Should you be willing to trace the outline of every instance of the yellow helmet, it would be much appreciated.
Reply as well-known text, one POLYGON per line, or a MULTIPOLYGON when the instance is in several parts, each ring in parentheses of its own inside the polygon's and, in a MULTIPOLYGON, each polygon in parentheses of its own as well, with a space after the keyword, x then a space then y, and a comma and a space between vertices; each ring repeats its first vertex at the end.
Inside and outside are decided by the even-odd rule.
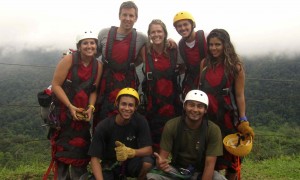
POLYGON ((194 19, 193 17, 189 12, 185 11, 181 11, 177 13, 176 14, 173 19, 173 26, 176 27, 175 24, 177 21, 186 19, 187 20, 191 20, 193 22, 193 26, 195 29, 196 24, 194 19))
POLYGON ((138 106, 140 102, 139 97, 139 95, 137 91, 135 89, 128 87, 126 88, 124 88, 120 90, 116 97, 115 101, 115 105, 117 105, 118 98, 122 95, 129 95, 134 97, 134 99, 135 97, 138 103, 137 104, 138 106))
POLYGON ((253 146, 252 140, 252 136, 244 137, 243 135, 239 133, 234 133, 236 134, 231 134, 226 136, 223 140, 223 144, 224 144, 226 150, 230 153, 236 156, 245 156, 249 154, 252 149, 252 144, 253 146))

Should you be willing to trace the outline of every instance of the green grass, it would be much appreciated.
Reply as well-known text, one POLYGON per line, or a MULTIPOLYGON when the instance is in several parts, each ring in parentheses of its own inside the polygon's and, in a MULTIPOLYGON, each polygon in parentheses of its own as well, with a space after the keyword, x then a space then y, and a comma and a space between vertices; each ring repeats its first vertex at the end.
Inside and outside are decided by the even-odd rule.
POLYGON ((41 162, 40 163, 36 162, 37 163, 25 165, 21 165, 15 169, 14 170, 6 168, 1 168, 0 175, 1 179, 4 180, 13 180, 11 179, 18 180, 38 180, 42 179, 43 175, 46 171, 50 162, 49 163, 41 162))
MULTIPOLYGON (((243 180, 256 180, 260 179, 267 180, 295 180, 299 179, 300 171, 300 155, 294 155, 292 156, 283 156, 279 158, 260 161, 255 161, 250 159, 246 157, 243 162, 241 176, 243 180)), ((40 180, 47 169, 50 162, 36 162, 30 165, 21 165, 14 170, 7 169, 2 167, 0 170, 0 176, 2 180, 12 180, 10 179, 19 180, 40 180)))
POLYGON ((300 155, 296 155, 298 156, 283 156, 279 158, 260 161, 253 161, 249 159, 245 159, 242 166, 242 179, 249 180, 256 180, 260 179, 267 180, 298 180, 300 177, 300 155))

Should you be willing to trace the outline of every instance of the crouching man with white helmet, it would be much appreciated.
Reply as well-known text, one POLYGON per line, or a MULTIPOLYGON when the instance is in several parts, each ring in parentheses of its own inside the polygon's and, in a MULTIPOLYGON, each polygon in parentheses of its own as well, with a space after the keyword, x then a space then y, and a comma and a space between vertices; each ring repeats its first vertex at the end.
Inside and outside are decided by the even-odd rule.
POLYGON ((219 127, 208 119, 206 115, 208 106, 209 104, 207 95, 203 91, 197 90, 190 90, 185 97, 183 108, 184 108, 184 112, 182 116, 169 120, 165 125, 160 143, 161 150, 160 150, 159 154, 155 153, 154 154, 156 158, 156 167, 147 174, 147 179, 201 179, 205 180, 212 179, 225 179, 224 177, 214 170, 217 157, 223 154, 222 136, 219 127), (172 157, 171 163, 169 163, 169 155, 173 156, 172 157))

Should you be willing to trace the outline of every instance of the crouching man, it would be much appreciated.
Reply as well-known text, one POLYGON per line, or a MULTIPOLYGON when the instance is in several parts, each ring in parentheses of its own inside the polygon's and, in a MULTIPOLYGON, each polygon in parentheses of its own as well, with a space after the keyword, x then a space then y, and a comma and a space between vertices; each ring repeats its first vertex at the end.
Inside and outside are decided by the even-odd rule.
POLYGON ((147 173, 151 168, 153 164, 153 158, 151 158, 152 150, 152 143, 148 123, 144 117, 136 112, 139 102, 139 96, 136 90, 129 88, 123 88, 118 94, 115 101, 115 105, 118 110, 118 114, 107 118, 102 121, 97 125, 88 154, 91 156, 91 165, 94 177, 98 180, 107 180, 122 179, 122 177, 136 177, 139 179, 145 179, 147 173))
POLYGON ((200 179, 204 180, 221 179, 225 178, 214 169, 217 157, 223 155, 223 148, 221 131, 217 125, 207 119, 206 113, 209 104, 207 95, 203 91, 197 90, 192 90, 187 93, 184 102, 184 111, 182 116, 169 120, 165 125, 160 143, 161 150, 160 150, 159 154, 155 153, 156 159, 156 167, 147 174, 147 179, 166 179, 170 180, 177 179, 200 179), (171 164, 169 159, 169 155, 171 155, 171 164))

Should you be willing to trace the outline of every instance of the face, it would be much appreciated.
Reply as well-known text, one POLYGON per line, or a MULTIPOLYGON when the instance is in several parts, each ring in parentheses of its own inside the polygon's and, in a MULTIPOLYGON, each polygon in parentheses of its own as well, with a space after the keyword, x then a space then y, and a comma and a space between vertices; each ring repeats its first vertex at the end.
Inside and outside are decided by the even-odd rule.
POLYGON ((162 26, 158 24, 152 24, 150 28, 150 32, 149 35, 154 45, 155 44, 161 44, 163 43, 165 38, 165 34, 162 26))
POLYGON ((119 18, 121 25, 120 23, 120 27, 125 29, 126 30, 130 30, 132 29, 135 22, 137 21, 136 12, 134 8, 125 8, 121 9, 121 14, 120 12, 119 18))
POLYGON ((191 121, 197 121, 202 120, 203 117, 207 111, 206 109, 206 105, 197 101, 194 101, 190 100, 186 102, 184 107, 186 114, 187 118, 191 121))
POLYGON ((118 110, 121 117, 121 118, 126 120, 131 118, 136 109, 136 99, 134 97, 128 96, 121 96, 120 100, 119 101, 118 110))
POLYGON ((188 37, 190 34, 192 30, 192 26, 193 26, 190 20, 181 20, 177 22, 176 21, 175 27, 177 32, 184 38, 188 38, 188 37))
POLYGON ((215 37, 213 37, 209 39, 209 50, 211 54, 214 58, 218 58, 222 56, 224 52, 224 46, 222 42, 219 38, 215 37))
POLYGON ((96 53, 97 46, 96 41, 95 39, 85 39, 83 40, 82 40, 80 44, 79 49, 82 55, 89 56, 94 56, 96 53))

